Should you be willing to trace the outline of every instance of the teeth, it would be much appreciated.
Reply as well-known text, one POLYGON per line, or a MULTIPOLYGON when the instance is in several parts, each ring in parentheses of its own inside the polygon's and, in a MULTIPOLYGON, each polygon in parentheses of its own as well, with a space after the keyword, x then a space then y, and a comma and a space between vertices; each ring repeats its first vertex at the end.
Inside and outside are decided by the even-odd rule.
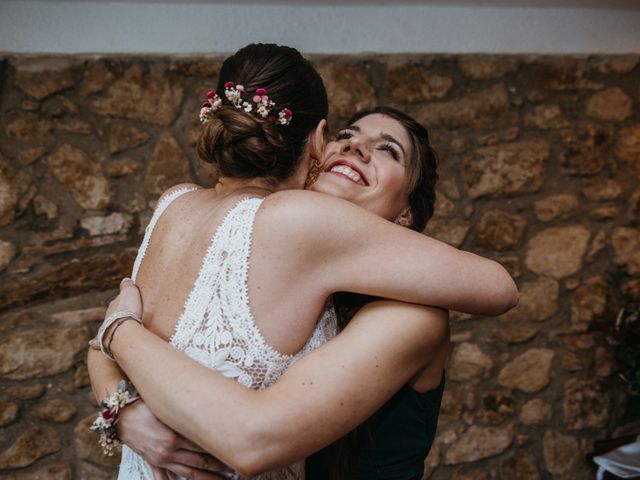
POLYGON ((330 171, 342 174, 346 176, 352 180, 357 183, 361 180, 361 176, 358 173, 348 166, 344 165, 336 165, 330 169, 330 171))

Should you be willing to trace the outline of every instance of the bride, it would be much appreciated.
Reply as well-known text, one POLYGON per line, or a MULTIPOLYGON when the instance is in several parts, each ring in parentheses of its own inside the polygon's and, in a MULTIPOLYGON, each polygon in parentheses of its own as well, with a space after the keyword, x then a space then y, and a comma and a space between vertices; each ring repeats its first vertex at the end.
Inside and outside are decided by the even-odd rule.
MULTIPOLYGON (((174 189, 162 198, 140 252, 138 282, 145 305, 145 331, 132 322, 119 323, 117 331, 107 332, 114 357, 136 385, 155 416, 242 473, 249 475, 290 464, 355 426, 409 379, 404 366, 401 383, 394 383, 367 398, 355 393, 351 397, 361 400, 368 413, 355 412, 328 418, 320 433, 296 443, 294 450, 282 455, 277 442, 261 444, 263 463, 243 444, 216 434, 237 429, 241 420, 230 414, 243 406, 214 393, 217 386, 230 384, 159 339, 187 340, 178 348, 208 367, 213 367, 251 388, 264 388, 272 384, 301 350, 308 351, 331 336, 332 309, 325 307, 326 298, 335 291, 349 291, 482 314, 497 314, 514 305, 517 296, 511 279, 497 264, 396 226, 347 202, 317 193, 281 190, 301 187, 311 158, 318 158, 324 149, 322 132, 327 100, 320 82, 310 86, 312 67, 302 75, 281 57, 294 55, 288 48, 269 46, 248 46, 226 61, 221 72, 218 91, 232 90, 227 103, 251 91, 255 105, 274 100, 276 109, 263 118, 225 103, 212 113, 212 121, 205 126, 200 145, 201 155, 218 163, 222 180, 212 189, 174 189), (280 122, 279 105, 289 110, 290 126, 280 122), (263 454, 271 448, 278 454, 263 454)), ((378 205, 385 217, 406 225, 413 223, 404 171, 414 152, 411 138, 400 124, 378 123, 370 130, 356 122, 345 140, 346 146, 326 151, 331 170, 322 174, 348 177, 350 183, 362 188, 356 196, 374 199, 381 195, 378 205)), ((94 386, 102 399, 105 386, 113 390, 114 378, 111 367, 91 353, 89 360, 94 386)), ((434 326, 424 318, 443 318, 436 310, 406 305, 390 311, 400 318, 384 317, 387 324, 419 323, 408 311, 418 308, 423 325, 434 326)), ((312 400, 325 392, 351 406, 352 399, 333 390, 318 390, 326 380, 321 374, 317 384, 302 382, 300 398, 312 400)), ((301 478, 300 466, 269 474, 263 478, 301 478)), ((379 353, 383 369, 394 363, 383 351, 379 353)), ((295 398, 282 395, 280 404, 285 407, 295 398)), ((411 341, 414 330, 396 340, 411 341)), ((335 401, 326 405, 324 412, 337 405, 335 401)), ((381 342, 374 330, 368 335, 381 342)), ((132 461, 144 465, 132 454, 132 461)))

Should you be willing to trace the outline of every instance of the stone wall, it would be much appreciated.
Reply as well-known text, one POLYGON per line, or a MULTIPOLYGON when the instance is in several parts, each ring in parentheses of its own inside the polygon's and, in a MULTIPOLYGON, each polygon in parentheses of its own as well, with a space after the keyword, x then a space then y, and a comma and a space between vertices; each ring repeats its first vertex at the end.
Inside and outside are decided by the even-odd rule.
MULTIPOLYGON (((627 400, 601 334, 588 330, 592 322, 614 313, 622 293, 640 297, 640 57, 379 56, 314 57, 330 91, 332 124, 336 125, 355 110, 380 103, 394 105, 414 115, 428 126, 442 159, 437 211, 426 232, 455 245, 502 261, 517 279, 521 292, 520 306, 498 319, 452 315, 453 345, 438 437, 426 464, 427 476, 438 479, 593 478, 585 457, 594 441, 638 429, 638 408, 627 400)), ((0 413, 0 478, 33 479, 112 478, 115 459, 101 457, 95 437, 86 430, 93 411, 84 359, 87 342, 120 278, 127 274, 158 194, 175 183, 193 180, 210 186, 216 175, 198 162, 194 150, 200 97, 215 81, 221 58, 6 58, 0 62, 0 413)))

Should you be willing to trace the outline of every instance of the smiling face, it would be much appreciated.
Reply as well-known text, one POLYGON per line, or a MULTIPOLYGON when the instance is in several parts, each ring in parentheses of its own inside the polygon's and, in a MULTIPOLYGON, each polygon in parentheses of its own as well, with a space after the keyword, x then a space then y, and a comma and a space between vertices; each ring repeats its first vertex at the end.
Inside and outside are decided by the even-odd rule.
POLYGON ((339 131, 333 140, 326 145, 324 153, 323 171, 310 189, 343 198, 387 219, 392 221, 408 208, 408 185, 406 171, 413 148, 409 134, 400 122, 384 114, 371 114, 360 119, 346 128, 339 131))

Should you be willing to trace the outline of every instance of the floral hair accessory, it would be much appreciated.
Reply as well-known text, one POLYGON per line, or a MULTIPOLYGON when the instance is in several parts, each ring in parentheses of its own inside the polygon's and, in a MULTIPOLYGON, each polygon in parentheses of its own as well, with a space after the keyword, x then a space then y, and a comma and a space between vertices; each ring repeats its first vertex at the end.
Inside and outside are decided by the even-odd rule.
POLYGON ((278 114, 278 122, 279 124, 288 126, 290 123, 292 119, 293 115, 291 110, 287 108, 282 109, 278 114))
POLYGON ((90 429, 97 432, 100 436, 99 441, 106 455, 113 456, 114 450, 122 444, 117 434, 116 425, 118 420, 117 416, 122 408, 136 401, 140 398, 134 386, 130 384, 128 386, 123 379, 118 383, 116 392, 101 402, 99 408, 98 416, 94 421, 90 429))
MULTIPOLYGON (((229 81, 224 83, 225 92, 225 96, 230 103, 237 109, 241 109, 248 113, 253 113, 262 118, 267 118, 276 104, 267 95, 267 90, 263 88, 258 88, 252 98, 251 102, 241 99, 246 90, 242 85, 229 81)), ((205 124, 212 120, 214 112, 222 106, 222 100, 214 91, 210 91, 200 109, 200 121, 205 124)), ((288 126, 292 119, 293 115, 291 109, 285 108, 278 112, 277 124, 288 126)))
POLYGON ((222 105, 222 101, 215 91, 210 91, 207 93, 207 97, 201 106, 200 112, 199 116, 201 123, 208 123, 213 117, 213 113, 222 105))

